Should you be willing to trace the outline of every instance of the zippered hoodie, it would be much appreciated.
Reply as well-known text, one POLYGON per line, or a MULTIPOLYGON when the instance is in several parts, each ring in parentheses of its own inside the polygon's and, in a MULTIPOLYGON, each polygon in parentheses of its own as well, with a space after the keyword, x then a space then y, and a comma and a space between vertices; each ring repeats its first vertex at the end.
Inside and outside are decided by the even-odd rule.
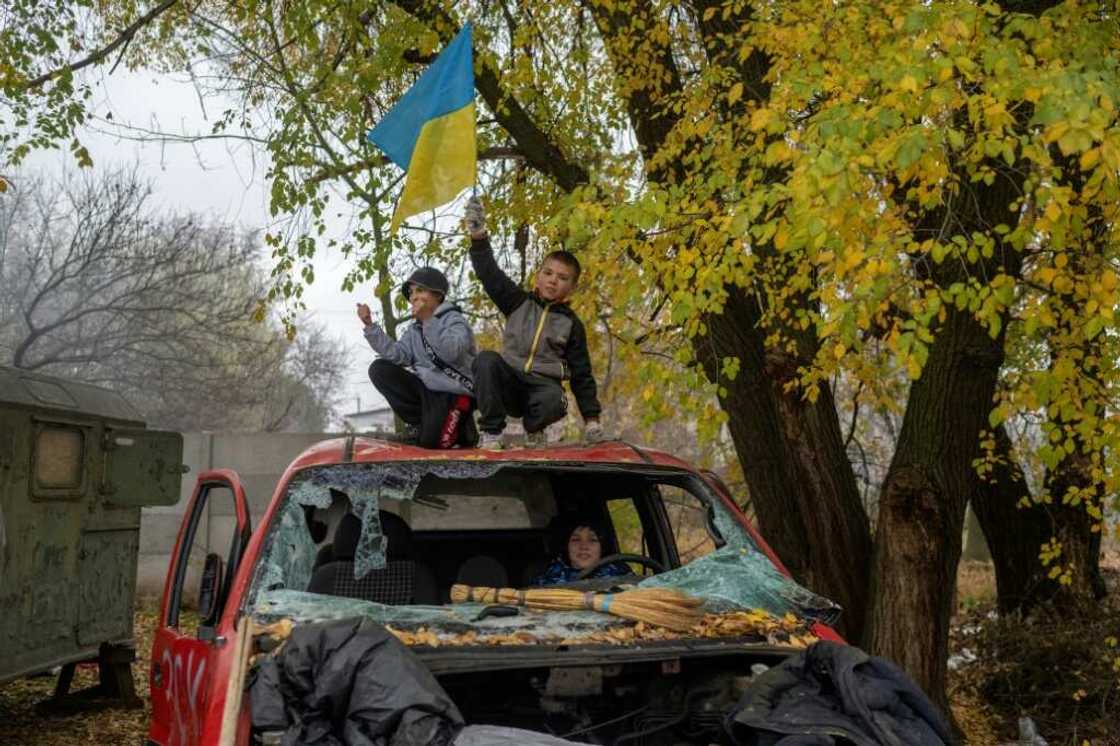
POLYGON ((378 356, 403 367, 411 368, 429 390, 449 393, 474 395, 463 384, 439 370, 425 346, 425 339, 442 361, 467 379, 473 381, 472 367, 476 353, 476 345, 472 330, 458 307, 445 301, 437 309, 432 317, 422 322, 414 322, 407 327, 398 340, 394 340, 377 324, 364 327, 364 336, 378 356))
POLYGON ((470 257, 474 270, 488 295, 506 318, 501 356, 513 369, 525 374, 536 374, 559 380, 568 380, 583 419, 599 417, 601 411, 583 324, 566 302, 548 302, 535 293, 531 293, 522 288, 503 272, 495 260, 489 238, 472 239, 470 257))

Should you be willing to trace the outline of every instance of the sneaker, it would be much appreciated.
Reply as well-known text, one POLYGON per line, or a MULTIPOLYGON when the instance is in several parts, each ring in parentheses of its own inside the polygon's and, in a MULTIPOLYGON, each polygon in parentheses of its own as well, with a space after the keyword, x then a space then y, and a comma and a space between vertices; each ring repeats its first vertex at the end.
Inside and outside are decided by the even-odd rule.
POLYGON ((501 433, 497 433, 481 432, 478 441, 478 448, 492 450, 503 450, 503 445, 501 433))
POLYGON ((546 433, 542 430, 537 432, 530 433, 526 433, 525 440, 526 447, 533 448, 539 448, 545 446, 548 442, 546 433))

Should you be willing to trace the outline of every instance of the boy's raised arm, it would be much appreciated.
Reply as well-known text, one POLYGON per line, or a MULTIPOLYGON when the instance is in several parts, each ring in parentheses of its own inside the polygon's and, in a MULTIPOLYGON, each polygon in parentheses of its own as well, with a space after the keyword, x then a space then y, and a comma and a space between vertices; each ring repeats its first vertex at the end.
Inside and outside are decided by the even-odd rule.
POLYGON ((508 316, 525 300, 528 294, 502 270, 495 259, 485 224, 485 219, 481 202, 473 196, 468 202, 465 212, 465 218, 471 239, 470 259, 474 270, 488 296, 493 300, 503 315, 508 316))
POLYGON ((363 333, 367 341, 379 357, 401 366, 409 366, 413 364, 413 358, 406 349, 393 339, 377 324, 373 322, 369 308, 366 304, 358 303, 358 315, 363 325, 363 333))

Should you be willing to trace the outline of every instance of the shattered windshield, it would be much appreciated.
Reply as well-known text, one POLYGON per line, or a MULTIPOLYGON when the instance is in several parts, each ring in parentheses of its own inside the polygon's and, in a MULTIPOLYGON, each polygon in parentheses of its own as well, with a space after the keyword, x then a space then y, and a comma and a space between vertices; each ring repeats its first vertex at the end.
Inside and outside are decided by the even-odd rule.
POLYGON ((450 586, 527 588, 555 583, 602 591, 611 586, 677 589, 703 600, 703 611, 714 614, 754 610, 806 620, 833 621, 840 609, 781 574, 719 499, 695 475, 675 470, 503 463, 488 461, 345 464, 310 468, 294 476, 267 534, 248 600, 255 616, 263 622, 286 618, 299 622, 363 616, 400 628, 448 634, 487 634, 555 639, 607 633, 630 622, 592 611, 494 611, 479 603, 449 603, 450 586), (575 524, 595 527, 600 564, 585 581, 569 564, 567 541, 575 524))

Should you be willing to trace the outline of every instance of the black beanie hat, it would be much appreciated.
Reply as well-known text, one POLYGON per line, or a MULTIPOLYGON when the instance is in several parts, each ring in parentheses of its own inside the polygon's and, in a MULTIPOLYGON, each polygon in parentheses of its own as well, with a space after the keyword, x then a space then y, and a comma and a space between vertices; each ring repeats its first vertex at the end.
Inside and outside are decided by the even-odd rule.
POLYGON ((408 299, 411 291, 410 286, 414 284, 423 288, 437 292, 446 297, 449 291, 449 283, 445 275, 437 269, 429 266, 419 268, 412 273, 402 286, 401 291, 404 297, 408 299))

